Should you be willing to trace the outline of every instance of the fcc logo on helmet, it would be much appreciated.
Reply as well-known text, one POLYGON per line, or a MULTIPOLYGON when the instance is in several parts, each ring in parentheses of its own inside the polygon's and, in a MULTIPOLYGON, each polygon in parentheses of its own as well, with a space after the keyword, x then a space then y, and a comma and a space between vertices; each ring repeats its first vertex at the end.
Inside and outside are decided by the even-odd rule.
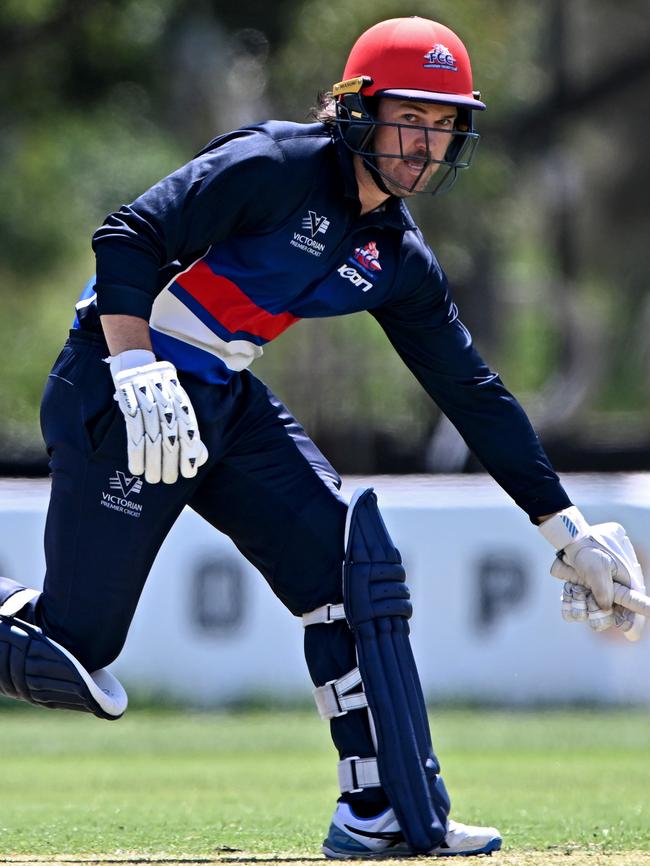
POLYGON ((453 55, 449 49, 441 43, 437 43, 424 55, 425 61, 423 67, 433 69, 441 69, 456 72, 458 71, 457 63, 453 55))

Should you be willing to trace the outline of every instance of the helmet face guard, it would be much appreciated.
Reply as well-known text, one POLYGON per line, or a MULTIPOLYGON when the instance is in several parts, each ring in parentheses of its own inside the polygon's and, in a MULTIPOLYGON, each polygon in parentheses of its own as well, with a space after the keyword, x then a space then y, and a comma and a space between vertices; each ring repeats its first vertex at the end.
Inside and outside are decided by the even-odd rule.
POLYGON ((360 155, 381 190, 388 193, 407 196, 417 193, 426 193, 432 195, 448 191, 455 183, 459 170, 470 167, 480 136, 473 130, 471 112, 467 108, 457 107, 458 115, 454 130, 443 130, 427 126, 381 121, 372 116, 360 93, 347 93, 336 101, 337 124, 343 140, 352 152, 360 155), (407 159, 411 163, 421 163, 421 170, 409 185, 402 183, 388 169, 379 167, 379 159, 403 161, 407 159), (376 132, 382 128, 395 130, 395 150, 391 152, 376 149, 376 132), (405 144, 405 136, 412 136, 414 131, 420 131, 424 142, 424 152, 417 155, 408 154, 405 144), (447 139, 442 158, 433 154, 440 153, 441 136, 447 139))
POLYGON ((444 25, 414 16, 383 21, 363 33, 352 48, 344 72, 344 80, 333 86, 338 130, 351 151, 361 156, 379 188, 388 194, 407 195, 423 192, 433 194, 451 189, 460 169, 469 167, 479 139, 473 128, 472 111, 485 109, 479 93, 473 90, 470 61, 465 46, 456 34, 444 25), (378 98, 409 100, 453 106, 458 110, 454 130, 381 121, 377 119, 378 98), (413 181, 401 182, 390 173, 386 160, 408 161, 412 170, 421 161, 422 168, 413 181), (405 142, 415 129, 424 143, 424 151, 415 156, 407 153, 405 142), (376 146, 379 130, 389 127, 395 131, 394 135, 380 137, 392 139, 391 152, 384 152, 376 146), (448 145, 441 149, 440 136, 448 136, 448 145))

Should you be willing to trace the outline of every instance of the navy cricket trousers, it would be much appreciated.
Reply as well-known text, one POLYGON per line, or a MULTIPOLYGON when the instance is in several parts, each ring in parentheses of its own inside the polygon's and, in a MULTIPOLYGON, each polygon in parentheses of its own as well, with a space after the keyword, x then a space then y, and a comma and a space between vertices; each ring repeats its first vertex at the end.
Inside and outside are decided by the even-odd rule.
POLYGON ((194 479, 180 478, 174 485, 149 485, 131 477, 128 470, 125 425, 121 411, 113 399, 114 388, 108 365, 103 360, 109 353, 102 336, 73 329, 50 374, 42 402, 41 425, 50 457, 52 488, 45 533, 46 577, 36 616, 45 633, 65 646, 91 671, 110 664, 120 652, 151 565, 163 541, 184 506, 188 504, 216 528, 231 537, 244 556, 262 573, 279 599, 296 615, 341 598, 341 569, 346 505, 338 493, 340 478, 292 416, 260 380, 247 372, 237 375, 226 385, 205 384, 189 376, 180 376, 192 402, 210 458, 194 479))
MULTIPOLYGON (((50 457, 52 484, 45 534, 46 573, 43 593, 20 614, 40 625, 44 633, 68 649, 90 671, 109 665, 120 653, 151 565, 166 536, 185 505, 189 505, 217 529, 228 535, 268 582, 272 590, 293 614, 299 615, 326 603, 341 603, 346 503, 339 494, 340 478, 293 417, 261 381, 248 372, 235 375, 227 385, 205 384, 183 373, 179 376, 192 402, 210 458, 194 479, 181 478, 172 485, 150 485, 128 473, 125 419, 113 398, 114 388, 108 365, 103 360, 109 353, 102 335, 73 329, 50 374, 42 401, 41 426, 50 457)), ((345 620, 305 628, 305 656, 313 682, 318 685, 341 676, 357 666, 354 640, 345 620)), ((330 730, 341 759, 352 756, 369 757, 376 753, 366 712, 351 712, 331 720, 330 730)), ((342 796, 373 815, 387 805, 382 788, 372 788, 342 796)), ((14 582, 0 578, 0 593, 17 591, 14 582)), ((444 784, 438 798, 445 816, 449 810, 444 784)))

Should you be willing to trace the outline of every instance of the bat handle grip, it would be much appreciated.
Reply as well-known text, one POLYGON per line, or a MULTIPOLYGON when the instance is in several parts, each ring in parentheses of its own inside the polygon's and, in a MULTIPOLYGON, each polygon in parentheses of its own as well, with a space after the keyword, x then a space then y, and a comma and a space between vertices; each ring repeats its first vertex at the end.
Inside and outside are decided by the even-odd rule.
POLYGON ((614 599, 615 603, 644 616, 650 618, 650 597, 639 591, 631 589, 619 583, 614 583, 614 599))

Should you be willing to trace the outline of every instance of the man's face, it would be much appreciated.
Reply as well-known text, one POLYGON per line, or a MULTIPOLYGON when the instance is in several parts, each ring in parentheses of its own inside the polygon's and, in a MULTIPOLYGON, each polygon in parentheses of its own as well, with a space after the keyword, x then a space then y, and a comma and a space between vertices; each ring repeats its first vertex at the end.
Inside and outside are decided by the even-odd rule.
POLYGON ((379 103, 377 119, 382 122, 402 125, 399 129, 393 126, 377 126, 371 148, 378 154, 395 154, 402 158, 379 156, 375 160, 378 169, 382 174, 385 185, 393 194, 404 197, 423 190, 432 176, 439 169, 439 163, 429 160, 442 160, 451 141, 451 136, 457 116, 456 106, 389 98, 382 98, 379 103))

